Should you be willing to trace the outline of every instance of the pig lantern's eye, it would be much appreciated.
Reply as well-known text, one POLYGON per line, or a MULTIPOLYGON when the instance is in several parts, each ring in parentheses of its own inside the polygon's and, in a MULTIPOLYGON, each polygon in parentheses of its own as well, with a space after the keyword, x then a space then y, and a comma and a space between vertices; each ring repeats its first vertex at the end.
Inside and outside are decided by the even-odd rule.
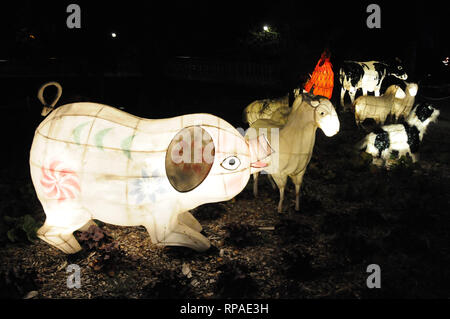
POLYGON ((238 157, 234 156, 229 156, 231 157, 226 158, 221 164, 222 167, 228 170, 233 170, 237 169, 240 165, 240 161, 238 157))

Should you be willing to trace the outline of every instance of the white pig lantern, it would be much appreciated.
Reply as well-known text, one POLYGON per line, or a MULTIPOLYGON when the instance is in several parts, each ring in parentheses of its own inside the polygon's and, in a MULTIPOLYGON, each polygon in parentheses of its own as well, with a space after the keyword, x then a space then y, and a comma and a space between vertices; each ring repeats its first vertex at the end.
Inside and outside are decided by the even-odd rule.
POLYGON ((161 245, 185 246, 203 252, 210 247, 209 241, 200 233, 202 226, 188 211, 202 204, 228 200, 240 193, 247 184, 250 174, 260 171, 265 165, 259 161, 270 155, 272 149, 263 135, 246 143, 241 134, 227 122, 211 114, 193 114, 158 120, 140 118, 106 105, 94 103, 76 103, 64 105, 53 110, 36 130, 30 153, 31 176, 38 197, 46 214, 46 221, 38 231, 38 237, 66 253, 74 253, 82 249, 72 233, 76 230, 84 230, 92 224, 93 219, 116 225, 129 226, 145 225, 154 244, 161 245))

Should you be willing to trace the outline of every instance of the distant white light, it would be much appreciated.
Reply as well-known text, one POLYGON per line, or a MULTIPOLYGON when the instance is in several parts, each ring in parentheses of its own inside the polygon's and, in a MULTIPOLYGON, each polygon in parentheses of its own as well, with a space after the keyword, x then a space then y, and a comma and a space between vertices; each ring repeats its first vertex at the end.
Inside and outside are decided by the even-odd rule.
POLYGON ((448 66, 449 64, 449 57, 447 57, 442 61, 445 66, 448 66))
POLYGON ((116 38, 117 36, 118 35, 114 32, 112 32, 111 35, 112 38, 116 38))
POLYGON ((263 28, 264 31, 268 32, 269 31, 269 27, 266 25, 264 25, 263 28))

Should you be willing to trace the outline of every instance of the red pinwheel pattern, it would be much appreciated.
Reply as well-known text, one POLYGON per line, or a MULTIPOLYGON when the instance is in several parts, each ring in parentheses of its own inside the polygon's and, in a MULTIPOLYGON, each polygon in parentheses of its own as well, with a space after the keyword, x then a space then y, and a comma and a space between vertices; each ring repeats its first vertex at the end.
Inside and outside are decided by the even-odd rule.
POLYGON ((81 190, 79 185, 79 181, 78 176, 74 171, 66 169, 60 161, 53 161, 47 169, 42 166, 41 169, 43 176, 40 182, 44 189, 45 194, 50 198, 55 199, 61 202, 67 199, 74 199, 81 190))

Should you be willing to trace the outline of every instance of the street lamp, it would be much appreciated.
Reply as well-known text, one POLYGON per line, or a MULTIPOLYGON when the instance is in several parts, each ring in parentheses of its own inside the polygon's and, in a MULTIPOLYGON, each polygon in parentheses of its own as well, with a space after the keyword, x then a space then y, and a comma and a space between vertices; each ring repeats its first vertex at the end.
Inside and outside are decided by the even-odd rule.
POLYGON ((265 26, 264 24, 263 29, 265 32, 269 32, 269 28, 266 24, 265 26))

